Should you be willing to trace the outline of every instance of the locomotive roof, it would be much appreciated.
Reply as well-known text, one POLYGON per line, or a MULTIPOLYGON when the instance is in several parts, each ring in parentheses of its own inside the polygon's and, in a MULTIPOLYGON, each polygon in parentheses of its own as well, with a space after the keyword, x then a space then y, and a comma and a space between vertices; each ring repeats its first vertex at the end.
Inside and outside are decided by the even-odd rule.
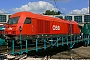
POLYGON ((59 18, 52 17, 39 14, 36 14, 31 12, 25 11, 21 11, 23 12, 18 12, 10 16, 10 18, 17 17, 18 16, 22 16, 22 15, 26 17, 34 18, 43 20, 52 21, 62 22, 66 23, 70 23, 71 22, 73 24, 79 24, 77 22, 73 21, 64 20, 59 18))
POLYGON ((58 22, 62 21, 63 23, 63 20, 59 18, 52 17, 39 14, 35 14, 31 12, 25 11, 21 11, 23 12, 18 12, 10 16, 10 18, 17 17, 18 16, 22 16, 22 15, 27 17, 39 19, 51 21, 60 21, 58 22))
POLYGON ((31 12, 24 11, 22 12, 18 12, 14 14, 11 15, 10 18, 19 16, 23 15, 27 17, 36 18, 34 17, 40 16, 31 12))
POLYGON ((36 14, 31 12, 25 11, 21 11, 23 12, 18 12, 14 14, 11 15, 10 18, 19 16, 23 15, 27 17, 36 18, 47 17, 45 18, 49 17, 48 18, 50 17, 46 16, 40 14, 36 14))
POLYGON ((75 21, 71 21, 73 20, 69 21, 73 24, 79 24, 75 21))

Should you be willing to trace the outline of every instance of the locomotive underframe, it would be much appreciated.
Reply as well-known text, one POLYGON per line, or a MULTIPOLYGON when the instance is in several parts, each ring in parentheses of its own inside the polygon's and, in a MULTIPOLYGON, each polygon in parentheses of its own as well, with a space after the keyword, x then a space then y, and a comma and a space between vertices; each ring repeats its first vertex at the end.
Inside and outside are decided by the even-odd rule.
POLYGON ((36 38, 40 39, 44 38, 48 39, 49 38, 53 38, 65 36, 73 36, 78 35, 79 37, 79 34, 73 34, 75 35, 71 34, 61 34, 63 35, 55 34, 57 35, 53 34, 52 35, 48 34, 44 34, 40 35, 42 34, 38 34, 36 35, 19 35, 15 36, 17 35, 12 35, 6 36, 6 39, 9 40, 20 40, 20 36, 21 36, 22 40, 29 40, 38 39, 36 38))
POLYGON ((38 51, 40 49, 44 49, 45 50, 49 47, 53 47, 57 46, 55 47, 64 46, 66 45, 70 47, 68 48, 73 48, 73 47, 76 43, 83 42, 84 42, 86 46, 89 45, 90 41, 90 37, 89 39, 90 35, 83 35, 81 38, 80 35, 58 35, 60 36, 56 35, 54 36, 56 37, 52 37, 48 38, 45 37, 41 38, 43 37, 39 38, 30 39, 28 40, 29 39, 23 40, 22 37, 24 36, 21 36, 19 42, 20 40, 20 42, 17 46, 15 42, 18 40, 11 39, 13 40, 9 40, 7 41, 11 41, 12 50, 11 54, 18 54, 16 53, 20 54, 27 53, 30 51, 34 50, 38 51), (19 51, 18 51, 14 48, 17 48, 18 45, 19 51), (24 50, 23 48, 24 46, 24 50))

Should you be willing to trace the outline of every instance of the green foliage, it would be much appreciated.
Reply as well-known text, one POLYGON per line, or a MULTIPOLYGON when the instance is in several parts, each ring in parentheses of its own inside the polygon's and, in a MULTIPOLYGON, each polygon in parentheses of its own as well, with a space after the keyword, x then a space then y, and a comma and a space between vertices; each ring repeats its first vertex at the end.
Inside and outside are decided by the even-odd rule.
POLYGON ((47 15, 60 15, 62 13, 60 11, 56 12, 54 10, 50 11, 51 10, 46 10, 45 13, 42 14, 47 15))

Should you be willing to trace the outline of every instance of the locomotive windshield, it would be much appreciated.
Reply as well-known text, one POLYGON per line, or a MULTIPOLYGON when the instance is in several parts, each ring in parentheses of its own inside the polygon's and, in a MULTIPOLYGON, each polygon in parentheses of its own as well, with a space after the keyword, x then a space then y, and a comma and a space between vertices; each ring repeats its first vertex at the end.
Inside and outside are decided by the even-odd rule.
POLYGON ((11 18, 8 20, 8 24, 17 24, 19 19, 19 17, 13 17, 15 18, 11 18))

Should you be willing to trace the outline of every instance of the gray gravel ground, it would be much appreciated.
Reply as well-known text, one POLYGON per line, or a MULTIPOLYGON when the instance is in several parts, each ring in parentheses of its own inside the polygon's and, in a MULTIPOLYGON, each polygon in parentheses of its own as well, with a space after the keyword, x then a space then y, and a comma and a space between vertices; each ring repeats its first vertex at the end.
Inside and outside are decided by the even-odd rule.
POLYGON ((86 58, 84 59, 89 58, 90 60, 90 46, 86 47, 82 46, 81 47, 69 50, 58 53, 55 55, 51 56, 51 58, 61 59, 62 58, 84 58, 82 59, 86 58))
MULTIPOLYGON (((59 60, 63 59, 67 60, 68 58, 70 60, 71 57, 73 60, 75 60, 76 57, 76 60, 83 60, 83 59, 86 60, 90 60, 90 46, 86 47, 82 46, 81 47, 72 49, 71 50, 67 50, 62 52, 60 52, 54 55, 52 55, 50 60, 58 60, 59 58, 59 60), (79 58, 80 58, 81 59, 79 59, 79 58)), ((22 60, 42 60, 42 58, 33 58, 29 57, 25 59, 22 60)))

